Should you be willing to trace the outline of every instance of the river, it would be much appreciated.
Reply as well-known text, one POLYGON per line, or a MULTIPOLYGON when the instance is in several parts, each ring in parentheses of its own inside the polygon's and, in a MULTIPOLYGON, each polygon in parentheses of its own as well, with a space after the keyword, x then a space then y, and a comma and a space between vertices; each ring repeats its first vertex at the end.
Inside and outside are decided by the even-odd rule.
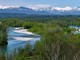
POLYGON ((17 28, 9 28, 8 31, 8 38, 7 36, 8 41, 8 45, 6 46, 1 46, 0 48, 0 52, 4 51, 2 52, 12 53, 15 49, 18 50, 20 48, 24 48, 28 42, 29 43, 32 45, 38 40, 40 40, 40 36, 39 35, 35 35, 34 33, 28 31, 28 29, 23 29, 19 27, 15 27, 17 28))
POLYGON ((73 31, 71 32, 75 34, 80 34, 80 27, 78 26, 69 26, 69 28, 73 28, 77 30, 73 31))

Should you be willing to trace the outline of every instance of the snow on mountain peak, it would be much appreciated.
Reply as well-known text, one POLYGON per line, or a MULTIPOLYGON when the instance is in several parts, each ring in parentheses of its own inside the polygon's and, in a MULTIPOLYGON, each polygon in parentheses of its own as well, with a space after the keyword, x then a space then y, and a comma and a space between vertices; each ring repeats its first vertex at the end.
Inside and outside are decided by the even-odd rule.
POLYGON ((0 9, 4 9, 13 8, 19 8, 16 6, 17 7, 13 6, 4 6, 0 5, 0 9))
POLYGON ((74 9, 71 7, 65 7, 63 8, 59 7, 55 7, 43 5, 39 5, 35 6, 32 6, 28 7, 34 10, 37 11, 39 10, 40 11, 45 10, 43 11, 50 10, 48 11, 52 10, 51 11, 55 10, 64 11, 68 11, 74 9))
MULTIPOLYGON (((55 7, 48 5, 43 5, 40 4, 36 5, 28 5, 24 8, 29 8, 36 11, 55 11, 53 10, 59 11, 63 11, 61 12, 65 11, 69 11, 74 10, 79 11, 80 9, 80 7, 62 7, 64 8, 60 7, 55 7)), ((20 8, 20 6, 4 6, 0 5, 0 9, 4 9, 13 8, 20 8)))
POLYGON ((52 10, 56 9, 54 10, 66 11, 67 10, 68 11, 74 9, 70 7, 59 8, 61 7, 52 7, 52 10))
POLYGON ((28 5, 27 7, 32 9, 36 11, 41 11, 45 10, 43 11, 50 10, 48 11, 52 10, 50 11, 54 10, 65 11, 76 10, 80 10, 80 8, 78 7, 68 7, 70 6, 62 7, 58 7, 47 5, 37 4, 39 5, 28 5))
POLYGON ((3 12, 8 13, 20 13, 33 14, 39 14, 43 15, 41 14, 47 15, 45 14, 49 15, 47 14, 51 15, 49 14, 60 15, 67 15, 65 14, 72 15, 70 14, 76 15, 80 15, 80 7, 57 7, 46 5, 28 5, 24 7, 25 6, 4 6, 0 5, 0 13, 5 13, 3 12))
POLYGON ((10 8, 8 7, 10 6, 4 6, 0 5, 0 9, 10 8))
POLYGON ((45 10, 51 6, 47 5, 43 5, 40 4, 36 5, 31 5, 27 6, 27 7, 32 9, 36 11, 39 10, 40 11, 45 10))

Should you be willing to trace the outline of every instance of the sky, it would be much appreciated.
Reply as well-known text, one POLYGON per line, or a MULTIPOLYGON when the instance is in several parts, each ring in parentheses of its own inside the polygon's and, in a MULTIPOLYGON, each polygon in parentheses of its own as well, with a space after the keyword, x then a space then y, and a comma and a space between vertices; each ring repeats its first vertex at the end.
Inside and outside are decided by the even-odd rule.
POLYGON ((79 7, 80 5, 80 0, 0 0, 0 5, 7 6, 22 6, 35 5, 48 5, 58 7, 68 7, 66 6, 73 7, 79 7))

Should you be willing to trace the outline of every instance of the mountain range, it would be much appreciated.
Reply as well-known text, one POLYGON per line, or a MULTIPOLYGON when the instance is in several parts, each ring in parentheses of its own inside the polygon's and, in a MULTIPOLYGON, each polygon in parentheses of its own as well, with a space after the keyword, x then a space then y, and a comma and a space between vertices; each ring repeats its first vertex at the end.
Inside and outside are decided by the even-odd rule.
POLYGON ((74 8, 70 7, 61 8, 59 7, 49 7, 51 6, 47 7, 22 7, 24 6, 18 7, 14 7, 8 6, 10 7, 6 6, 0 6, 0 13, 15 13, 19 14, 17 13, 22 14, 31 14, 29 15, 33 14, 32 15, 36 14, 43 15, 80 15, 80 7, 72 7, 74 8))

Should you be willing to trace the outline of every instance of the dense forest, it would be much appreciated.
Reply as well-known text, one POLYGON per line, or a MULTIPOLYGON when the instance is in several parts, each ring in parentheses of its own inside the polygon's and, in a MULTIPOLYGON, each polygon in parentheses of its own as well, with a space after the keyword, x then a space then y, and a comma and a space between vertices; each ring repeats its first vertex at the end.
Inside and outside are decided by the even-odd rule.
MULTIPOLYGON (((0 22, 1 20, 0 25, 0 45, 4 45, 7 41, 7 35, 8 27, 24 27, 25 29, 29 29, 29 31, 34 32, 32 33, 39 34, 41 36, 41 40, 40 41, 36 41, 35 46, 34 44, 34 48, 31 48, 33 47, 29 44, 26 45, 24 49, 19 49, 19 52, 14 51, 12 55, 11 53, 11 55, 7 57, 7 60, 80 60, 80 34, 75 34, 71 32, 76 30, 73 28, 69 28, 69 26, 80 26, 80 16, 32 16, 28 17, 30 16, 23 18, 9 18, 1 19, 0 22)), ((0 58, 0 60, 6 60, 6 57, 4 53, 0 58)))

